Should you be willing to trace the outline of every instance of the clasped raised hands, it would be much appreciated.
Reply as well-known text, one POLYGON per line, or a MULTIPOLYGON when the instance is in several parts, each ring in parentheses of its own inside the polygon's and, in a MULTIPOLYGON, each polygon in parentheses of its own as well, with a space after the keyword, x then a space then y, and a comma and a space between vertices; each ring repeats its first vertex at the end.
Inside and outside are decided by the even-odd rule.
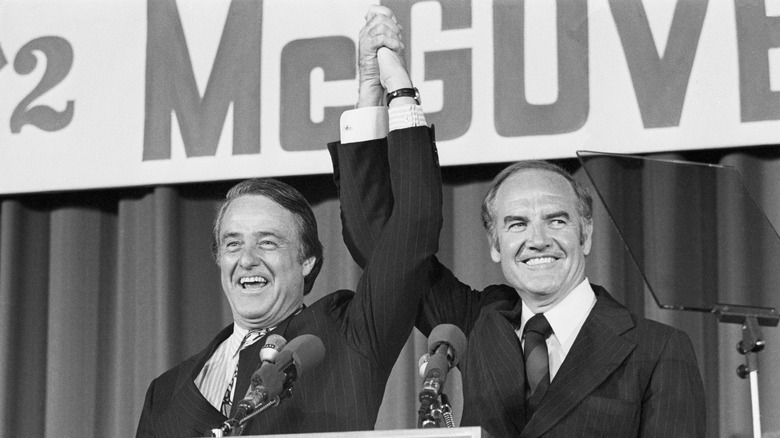
POLYGON ((404 46, 401 33, 402 29, 391 10, 383 6, 374 5, 370 7, 366 15, 366 23, 359 33, 359 52, 358 56, 359 78, 359 95, 357 107, 374 106, 379 106, 383 104, 385 93, 399 89, 412 87, 412 83, 404 58, 404 46))

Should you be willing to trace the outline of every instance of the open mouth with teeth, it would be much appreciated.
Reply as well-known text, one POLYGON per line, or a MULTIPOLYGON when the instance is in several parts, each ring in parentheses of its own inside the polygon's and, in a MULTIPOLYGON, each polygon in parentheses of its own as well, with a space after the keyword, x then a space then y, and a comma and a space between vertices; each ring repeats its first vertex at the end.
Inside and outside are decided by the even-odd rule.
POLYGON ((559 259, 555 258, 557 257, 546 256, 548 257, 537 257, 531 258, 525 261, 524 263, 529 266, 543 265, 546 264, 552 263, 559 259))
POLYGON ((269 282, 265 278, 258 276, 251 276, 249 277, 243 277, 239 279, 239 284, 243 289, 252 288, 257 288, 265 286, 269 282))

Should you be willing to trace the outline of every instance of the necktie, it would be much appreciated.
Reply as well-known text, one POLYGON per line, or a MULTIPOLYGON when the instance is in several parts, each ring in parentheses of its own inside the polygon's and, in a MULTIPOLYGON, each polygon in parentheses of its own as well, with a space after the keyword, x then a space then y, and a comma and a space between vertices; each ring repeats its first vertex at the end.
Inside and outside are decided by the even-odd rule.
MULTIPOLYGON (((221 411, 224 416, 229 417, 232 406, 233 390, 237 380, 238 374, 238 363, 237 363, 232 377, 227 387, 222 400, 221 411)), ((266 330, 250 330, 242 340, 235 354, 240 353, 245 348, 253 344, 266 335, 266 330)))
POLYGON ((552 333, 552 329, 544 315, 540 313, 533 316, 526 324, 523 331, 524 341, 524 353, 526 377, 526 418, 529 419, 539 405, 550 383, 550 376, 546 340, 552 333))

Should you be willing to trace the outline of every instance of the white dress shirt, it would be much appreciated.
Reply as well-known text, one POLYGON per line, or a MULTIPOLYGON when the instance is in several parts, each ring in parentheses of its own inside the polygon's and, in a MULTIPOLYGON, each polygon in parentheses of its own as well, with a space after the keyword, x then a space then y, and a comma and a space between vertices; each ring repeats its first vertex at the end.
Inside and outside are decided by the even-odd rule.
MULTIPOLYGON (((587 278, 577 286, 557 305, 544 313, 544 314, 554 332, 546 341, 548 352, 550 371, 550 380, 552 381, 571 348, 581 328, 596 302, 596 297, 587 278)), ((521 322, 520 328, 515 332, 522 341, 522 334, 526 323, 534 315, 524 301, 522 305, 521 322)))
POLYGON ((220 344, 206 363, 195 380, 195 384, 203 395, 215 408, 219 410, 222 404, 222 400, 228 385, 232 379, 239 359, 239 347, 242 341, 249 331, 241 327, 234 323, 232 335, 220 344))

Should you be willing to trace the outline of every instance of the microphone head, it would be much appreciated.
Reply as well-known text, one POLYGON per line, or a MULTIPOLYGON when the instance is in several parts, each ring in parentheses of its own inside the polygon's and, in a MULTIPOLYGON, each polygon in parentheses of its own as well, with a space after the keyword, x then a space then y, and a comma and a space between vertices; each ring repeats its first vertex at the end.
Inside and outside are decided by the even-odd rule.
POLYGON ((285 345, 283 349, 277 353, 274 362, 264 362, 251 378, 254 386, 260 385, 267 391, 269 400, 281 395, 285 388, 302 375, 309 369, 316 367, 325 355, 325 349, 321 340, 314 335, 306 334, 295 338, 285 345), (295 372, 294 376, 290 373, 294 365, 295 372))
POLYGON ((280 364, 286 362, 292 363, 292 353, 287 350, 280 351, 276 358, 276 363, 267 362, 263 363, 259 369, 253 374, 252 379, 253 386, 262 386, 267 392, 269 400, 281 394, 284 388, 287 377, 284 372, 284 368, 280 368, 280 364))
POLYGON ((284 347, 287 343, 286 339, 282 335, 272 334, 267 337, 265 343, 261 349, 260 354, 261 361, 266 362, 274 362, 278 354, 284 347))
POLYGON ((292 358, 296 368, 297 375, 301 376, 310 369, 315 367, 321 362, 325 355, 325 347, 319 337, 311 334, 303 334, 290 341, 284 349, 292 352, 292 358))
POLYGON ((443 344, 448 345, 452 353, 451 362, 451 367, 455 367, 459 361, 460 357, 464 356, 467 345, 467 340, 463 332, 456 326, 452 324, 439 324, 431 332, 428 338, 428 348, 429 352, 433 353, 443 344))
POLYGON ((418 368, 420 377, 425 378, 426 371, 428 363, 430 359, 430 353, 425 353, 425 354, 421 356, 418 362, 418 368))

